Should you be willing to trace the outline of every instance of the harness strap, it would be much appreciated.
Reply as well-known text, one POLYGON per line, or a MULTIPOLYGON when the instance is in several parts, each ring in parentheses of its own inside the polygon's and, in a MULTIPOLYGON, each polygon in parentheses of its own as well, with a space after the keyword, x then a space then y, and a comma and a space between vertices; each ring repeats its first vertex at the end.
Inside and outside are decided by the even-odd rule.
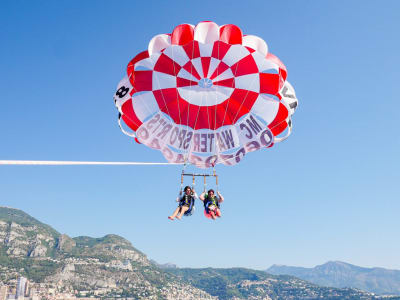
POLYGON ((179 196, 181 196, 183 192, 183 183, 184 177, 183 173, 184 175, 184 170, 182 170, 181 181, 180 189, 179 194, 179 196))
MULTIPOLYGON (((209 208, 209 206, 213 204, 214 204, 210 199, 208 196, 207 196, 204 202, 204 206, 208 214, 209 208)), ((220 208, 220 205, 218 200, 217 201, 216 199, 215 204, 217 207, 218 208, 220 208)), ((214 196, 217 200, 218 198, 219 197, 214 196)))

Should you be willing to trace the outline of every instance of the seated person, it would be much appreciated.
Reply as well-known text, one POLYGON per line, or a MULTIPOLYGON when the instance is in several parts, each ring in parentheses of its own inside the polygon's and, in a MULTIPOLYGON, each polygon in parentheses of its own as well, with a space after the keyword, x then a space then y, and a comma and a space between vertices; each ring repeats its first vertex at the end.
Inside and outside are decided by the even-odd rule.
POLYGON ((218 196, 219 197, 215 196, 214 191, 215 190, 211 189, 207 192, 208 193, 204 192, 200 195, 200 200, 203 201, 205 209, 206 215, 206 216, 209 215, 214 221, 217 217, 221 217, 220 205, 224 200, 223 196, 218 192, 217 191, 218 196))
POLYGON ((170 220, 174 220, 176 216, 177 219, 181 219, 181 217, 193 207, 195 198, 199 198, 193 188, 193 190, 188 186, 187 185, 184 189, 184 194, 182 197, 178 197, 176 201, 180 203, 172 215, 168 217, 170 220))

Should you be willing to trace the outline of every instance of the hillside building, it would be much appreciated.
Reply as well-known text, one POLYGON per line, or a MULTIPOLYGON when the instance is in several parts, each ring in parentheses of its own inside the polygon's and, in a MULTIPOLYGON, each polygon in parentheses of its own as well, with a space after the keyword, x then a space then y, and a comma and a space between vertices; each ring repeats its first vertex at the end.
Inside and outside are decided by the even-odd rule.
POLYGON ((23 277, 19 277, 17 283, 15 298, 16 299, 21 299, 23 300, 25 298, 27 287, 28 289, 28 283, 27 278, 23 277))
POLYGON ((0 286, 0 300, 5 300, 7 299, 8 287, 9 286, 4 285, 2 286, 0 286))

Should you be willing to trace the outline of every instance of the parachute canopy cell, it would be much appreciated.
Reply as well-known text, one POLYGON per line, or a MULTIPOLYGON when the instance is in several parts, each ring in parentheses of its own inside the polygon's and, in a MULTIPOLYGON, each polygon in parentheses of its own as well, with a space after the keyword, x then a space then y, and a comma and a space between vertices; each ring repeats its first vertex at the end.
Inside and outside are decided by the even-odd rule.
POLYGON ((269 147, 285 139, 291 132, 291 117, 297 106, 297 99, 292 85, 287 81, 287 71, 285 65, 274 55, 268 52, 268 47, 265 41, 255 35, 244 35, 239 27, 231 24, 220 26, 213 22, 207 21, 196 25, 186 24, 179 25, 169 34, 159 34, 151 39, 146 50, 136 55, 128 64, 127 75, 118 85, 114 100, 119 112, 119 123, 123 132, 135 138, 137 142, 160 151, 169 162, 180 163, 188 162, 202 168, 207 168, 219 163, 234 165, 241 161, 247 153, 269 147))

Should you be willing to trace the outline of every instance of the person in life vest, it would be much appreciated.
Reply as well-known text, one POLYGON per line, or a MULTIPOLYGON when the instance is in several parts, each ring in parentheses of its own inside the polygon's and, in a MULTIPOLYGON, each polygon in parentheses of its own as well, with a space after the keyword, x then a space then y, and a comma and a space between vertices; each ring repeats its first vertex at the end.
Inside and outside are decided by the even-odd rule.
POLYGON ((209 189, 207 193, 203 192, 200 196, 200 200, 203 201, 205 209, 205 213, 211 217, 214 221, 217 217, 221 217, 220 205, 224 200, 223 196, 218 192, 217 191, 218 197, 214 195, 216 194, 215 193, 213 189, 209 189))
POLYGON ((178 206, 171 216, 167 216, 170 220, 174 220, 175 218, 180 219, 186 212, 186 214, 191 211, 194 205, 195 198, 199 198, 193 188, 193 190, 188 186, 187 185, 184 189, 184 195, 181 197, 179 197, 175 200, 180 203, 179 204, 178 206))

